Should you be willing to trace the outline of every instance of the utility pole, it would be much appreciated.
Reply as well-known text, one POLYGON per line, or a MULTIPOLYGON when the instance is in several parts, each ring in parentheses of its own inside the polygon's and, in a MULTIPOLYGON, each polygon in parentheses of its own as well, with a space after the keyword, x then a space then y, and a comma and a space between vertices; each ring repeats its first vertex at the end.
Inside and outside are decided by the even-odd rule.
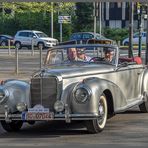
POLYGON ((53 2, 51 2, 51 36, 53 39, 53 2))
POLYGON ((138 18, 138 22, 139 36, 139 42, 138 46, 139 44, 138 49, 138 56, 141 57, 142 43, 141 41, 142 37, 142 7, 140 3, 138 1, 137 4, 137 8, 138 18))
POLYGON ((130 2, 130 3, 129 7, 130 5, 129 12, 129 46, 128 55, 129 59, 131 57, 133 57, 133 15, 134 3, 132 2, 130 2))
POLYGON ((93 8, 94 21, 94 35, 96 35, 96 2, 93 2, 94 10, 93 8))
POLYGON ((102 30, 101 32, 102 28, 102 8, 101 4, 102 4, 100 0, 99 5, 99 33, 101 38, 102 30))
POLYGON ((145 59, 145 65, 147 65, 148 63, 148 2, 147 5, 147 31, 146 42, 146 46, 145 59))

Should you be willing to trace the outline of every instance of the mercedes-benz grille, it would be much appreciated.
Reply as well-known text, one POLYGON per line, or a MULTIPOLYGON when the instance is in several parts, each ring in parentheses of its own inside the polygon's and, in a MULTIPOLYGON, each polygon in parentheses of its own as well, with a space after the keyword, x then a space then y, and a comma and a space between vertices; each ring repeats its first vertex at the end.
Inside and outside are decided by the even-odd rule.
POLYGON ((38 104, 40 104, 47 108, 49 108, 52 112, 53 110, 54 104, 56 100, 57 92, 57 84, 56 77, 46 77, 48 78, 37 77, 36 79, 36 77, 31 79, 31 105, 32 107, 38 104))

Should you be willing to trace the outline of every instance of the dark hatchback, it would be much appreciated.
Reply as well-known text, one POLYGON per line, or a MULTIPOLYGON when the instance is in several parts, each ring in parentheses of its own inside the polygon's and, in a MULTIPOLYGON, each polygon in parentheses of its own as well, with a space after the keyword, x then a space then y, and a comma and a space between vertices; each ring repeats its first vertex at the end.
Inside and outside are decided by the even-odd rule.
POLYGON ((8 46, 8 40, 10 40, 10 45, 12 46, 13 45, 13 41, 14 41, 13 37, 9 35, 0 35, 0 46, 8 46))
POLYGON ((113 40, 107 38, 97 33, 89 32, 76 32, 78 33, 73 33, 70 37, 70 41, 76 41, 78 45, 79 44, 84 44, 88 43, 89 40, 93 39, 100 40, 98 41, 103 40, 107 40, 111 42, 112 44, 113 42, 113 40))

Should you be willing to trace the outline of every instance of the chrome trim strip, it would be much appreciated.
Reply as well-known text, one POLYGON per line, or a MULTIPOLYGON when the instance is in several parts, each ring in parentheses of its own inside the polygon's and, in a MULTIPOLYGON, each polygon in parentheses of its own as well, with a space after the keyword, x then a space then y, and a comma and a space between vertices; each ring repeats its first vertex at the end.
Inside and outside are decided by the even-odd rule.
MULTIPOLYGON (((101 119, 101 116, 95 113, 93 114, 69 114, 70 121, 71 120, 90 120, 97 119, 101 119)), ((21 114, 8 114, 8 118, 11 120, 22 120, 22 119, 21 116, 22 118, 21 114)), ((53 119, 50 120, 65 120, 66 121, 65 115, 66 116, 65 114, 55 114, 53 119)), ((4 114, 0 114, 0 120, 5 120, 5 115, 4 114)), ((41 120, 37 120, 35 121, 39 121, 41 120)))

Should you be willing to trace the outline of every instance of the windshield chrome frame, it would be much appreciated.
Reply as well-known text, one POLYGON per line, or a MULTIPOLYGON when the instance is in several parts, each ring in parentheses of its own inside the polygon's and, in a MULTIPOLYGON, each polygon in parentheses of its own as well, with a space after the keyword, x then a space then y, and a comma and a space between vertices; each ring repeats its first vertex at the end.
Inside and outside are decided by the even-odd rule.
POLYGON ((115 56, 116 61, 114 65, 115 65, 116 69, 118 67, 119 59, 119 47, 117 45, 107 44, 71 44, 67 45, 60 45, 54 46, 54 47, 49 49, 47 52, 47 53, 44 63, 44 67, 47 63, 47 58, 52 50, 58 49, 59 51, 59 49, 68 48, 74 48, 72 47, 76 48, 89 47, 102 47, 111 48, 115 49, 116 55, 115 53, 116 58, 115 56))

